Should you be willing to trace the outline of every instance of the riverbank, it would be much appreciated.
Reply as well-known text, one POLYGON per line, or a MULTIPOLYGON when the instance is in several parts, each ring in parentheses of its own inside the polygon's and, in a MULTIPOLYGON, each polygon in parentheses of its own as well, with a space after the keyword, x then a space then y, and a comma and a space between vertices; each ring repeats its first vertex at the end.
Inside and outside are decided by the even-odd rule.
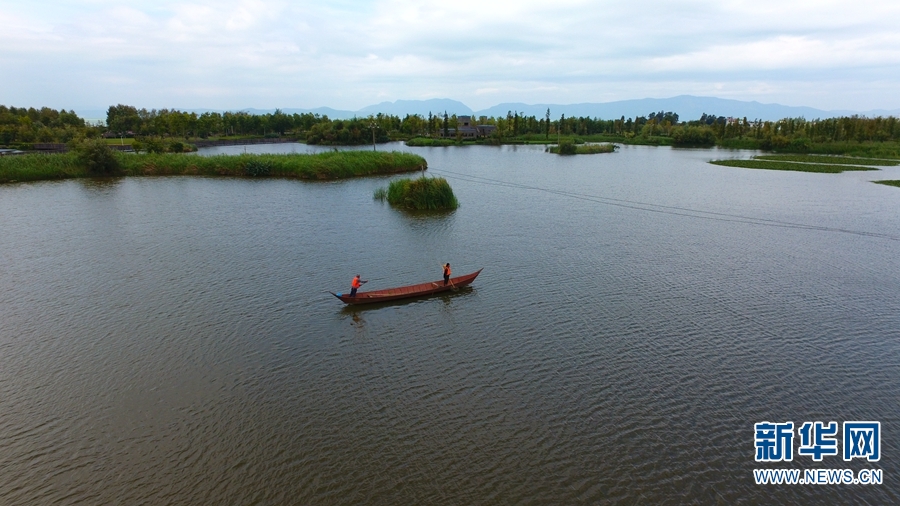
MULTIPOLYGON (((323 180, 418 171, 428 168, 426 160, 419 155, 399 152, 343 151, 314 154, 253 154, 206 156, 175 154, 139 154, 113 153, 120 167, 114 176, 156 176, 191 175, 199 176, 276 177, 323 180)), ((72 152, 48 155, 11 156, 0 158, 0 183, 93 177, 72 152)))

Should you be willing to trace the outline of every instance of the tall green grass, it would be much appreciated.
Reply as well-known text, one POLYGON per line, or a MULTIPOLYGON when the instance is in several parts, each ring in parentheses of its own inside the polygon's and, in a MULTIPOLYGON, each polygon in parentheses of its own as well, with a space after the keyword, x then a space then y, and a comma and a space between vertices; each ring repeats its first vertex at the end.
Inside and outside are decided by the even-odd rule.
POLYGON ((891 186, 900 187, 900 180, 878 180, 872 182, 876 183, 891 186))
POLYGON ((405 145, 410 146, 428 147, 435 146, 451 146, 460 144, 456 140, 452 139, 420 137, 416 137, 405 141, 405 145))
POLYGON ((89 176, 87 168, 81 165, 74 153, 65 153, 61 154, 36 154, 9 156, 0 156, 0 183, 19 181, 23 182, 72 178, 89 176))
POLYGON ((611 153, 615 151, 618 147, 617 145, 609 143, 599 144, 588 144, 576 145, 571 142, 561 141, 558 146, 551 146, 547 148, 547 152, 564 155, 579 154, 588 154, 611 153))
POLYGON ((900 161, 896 160, 888 160, 868 158, 839 156, 819 155, 785 154, 776 154, 772 155, 762 155, 754 156, 753 159, 793 162, 830 164, 839 165, 863 165, 886 166, 895 166, 900 165, 900 161))
POLYGON ((386 190, 382 187, 375 191, 375 198, 381 200, 385 199, 392 205, 411 210, 447 210, 456 209, 459 205, 457 200, 448 182, 443 178, 426 178, 425 176, 415 179, 406 178, 392 181, 386 190))
POLYGON ((862 157, 900 159, 900 142, 892 141, 877 142, 873 141, 858 142, 854 141, 814 142, 809 141, 805 142, 796 141, 793 145, 789 143, 782 146, 773 146, 764 139, 758 139, 750 137, 721 139, 716 142, 717 146, 733 149, 755 149, 771 150, 781 153, 810 153, 822 155, 836 155, 862 157))
POLYGON ((900 159, 900 142, 893 141, 877 142, 868 141, 864 142, 842 141, 837 142, 823 143, 814 143, 810 151, 814 153, 823 154, 834 154, 851 156, 868 157, 900 159))
MULTIPOLYGON (((416 171, 428 167, 425 159, 416 154, 397 152, 350 151, 332 152, 316 154, 260 154, 222 155, 208 157, 182 154, 149 154, 115 153, 119 166, 118 176, 187 175, 222 176, 261 176, 327 180, 370 175, 387 174, 416 171)), ((74 154, 66 153, 49 155, 28 155, 0 157, 0 182, 25 181, 86 177, 90 175, 74 154)))
POLYGON ((801 163, 783 161, 763 160, 713 160, 708 163, 724 166, 757 169, 792 171, 826 173, 839 173, 845 171, 858 171, 879 170, 873 167, 865 167, 849 165, 827 164, 801 163))

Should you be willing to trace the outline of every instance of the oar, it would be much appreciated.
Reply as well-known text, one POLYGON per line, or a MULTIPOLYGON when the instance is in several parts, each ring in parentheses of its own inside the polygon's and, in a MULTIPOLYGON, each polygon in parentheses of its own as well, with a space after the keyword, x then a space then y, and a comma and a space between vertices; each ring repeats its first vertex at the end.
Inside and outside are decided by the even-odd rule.
POLYGON ((368 280, 360 280, 360 286, 358 290, 362 288, 362 286, 368 282, 368 280))
MULTIPOLYGON (((343 292, 339 293, 335 293, 330 291, 331 290, 324 290, 325 292, 330 293, 335 296, 337 297, 339 296, 343 296, 343 292)), ((363 285, 369 281, 370 280, 360 280, 360 289, 362 288, 362 284, 363 285)))

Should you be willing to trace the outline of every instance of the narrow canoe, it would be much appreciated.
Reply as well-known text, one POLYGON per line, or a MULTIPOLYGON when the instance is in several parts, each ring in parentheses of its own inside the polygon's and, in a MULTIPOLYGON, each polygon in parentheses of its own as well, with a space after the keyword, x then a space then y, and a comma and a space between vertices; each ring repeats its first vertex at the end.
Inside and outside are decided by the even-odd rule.
POLYGON ((346 294, 329 292, 347 304, 362 304, 383 302, 406 298, 429 295, 451 290, 468 285, 474 281, 483 268, 469 274, 450 278, 450 283, 444 285, 443 279, 436 281, 394 288, 364 292, 359 290, 354 298, 346 294))

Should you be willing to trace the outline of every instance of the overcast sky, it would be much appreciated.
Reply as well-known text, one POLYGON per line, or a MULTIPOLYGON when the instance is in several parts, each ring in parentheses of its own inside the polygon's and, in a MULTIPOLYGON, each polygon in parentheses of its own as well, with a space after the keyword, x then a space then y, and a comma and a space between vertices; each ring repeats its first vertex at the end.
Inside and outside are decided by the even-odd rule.
POLYGON ((456 0, 314 1, 247 0, 118 1, 100 0, 42 1, 0 0, 0 105, 100 110, 118 102, 145 108, 216 109, 319 107, 353 110, 384 101, 444 98, 459 100, 475 110, 506 102, 565 104, 668 97, 685 94, 833 109, 863 110, 900 108, 900 3, 896 0, 739 1, 723 0, 626 1, 518 0, 509 2, 456 0))

